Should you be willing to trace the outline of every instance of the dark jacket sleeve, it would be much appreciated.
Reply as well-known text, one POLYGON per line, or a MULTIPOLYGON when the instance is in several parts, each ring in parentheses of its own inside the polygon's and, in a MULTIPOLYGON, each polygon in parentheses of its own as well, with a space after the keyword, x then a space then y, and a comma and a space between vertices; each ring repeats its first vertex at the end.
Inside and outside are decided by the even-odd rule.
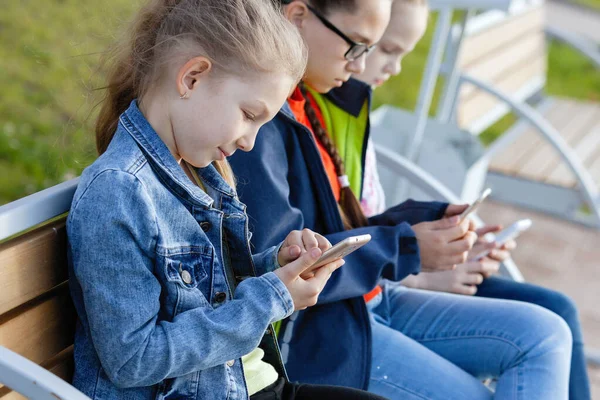
POLYGON ((323 234, 334 244, 346 237, 369 233, 372 237, 372 241, 359 250, 346 257, 346 264, 334 273, 319 298, 319 304, 331 302, 363 295, 374 287, 382 276, 391 280, 400 280, 410 274, 418 273, 420 269, 420 258, 415 236, 409 224, 403 223, 391 226, 372 226, 341 232, 325 232, 322 226, 310 226, 318 223, 319 215, 317 208, 320 200, 303 196, 304 191, 302 185, 310 184, 310 178, 300 152, 298 140, 293 131, 276 119, 261 128, 253 150, 247 154, 239 152, 229 158, 238 182, 238 192, 241 199, 246 205, 253 234, 252 238, 253 250, 258 252, 283 241, 290 231, 308 228, 323 234), (299 185, 291 196, 290 185, 299 185))
POLYGON ((448 203, 438 202, 422 202, 409 199, 409 200, 388 209, 381 214, 376 215, 369 218, 370 225, 378 225, 391 226, 406 222, 412 226, 421 222, 434 221, 442 218, 448 206, 448 203))

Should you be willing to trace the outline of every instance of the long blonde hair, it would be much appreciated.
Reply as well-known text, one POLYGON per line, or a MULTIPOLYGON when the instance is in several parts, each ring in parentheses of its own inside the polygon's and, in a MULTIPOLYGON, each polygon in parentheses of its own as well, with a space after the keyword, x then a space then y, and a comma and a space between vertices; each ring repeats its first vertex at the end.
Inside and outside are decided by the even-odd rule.
MULTIPOLYGON (((127 39, 115 47, 107 60, 109 67, 107 86, 95 128, 97 150, 99 154, 105 152, 116 131, 119 116, 127 109, 132 100, 142 97, 164 72, 164 67, 176 55, 191 58, 202 54, 211 60, 215 69, 221 72, 239 75, 251 71, 269 72, 284 71, 298 82, 306 69, 307 50, 297 29, 267 0, 150 0, 140 11, 131 25, 127 39)), ((233 172, 226 161, 216 161, 215 166, 230 185, 234 186, 233 172)))

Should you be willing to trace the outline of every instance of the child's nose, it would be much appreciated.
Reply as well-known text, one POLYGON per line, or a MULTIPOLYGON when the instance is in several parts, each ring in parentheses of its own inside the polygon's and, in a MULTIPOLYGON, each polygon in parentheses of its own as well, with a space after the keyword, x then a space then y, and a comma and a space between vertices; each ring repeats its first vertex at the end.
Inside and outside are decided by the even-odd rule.
POLYGON ((355 74, 360 74, 365 71, 366 65, 366 54, 364 54, 352 61, 347 64, 347 70, 352 73, 355 74))
POLYGON ((241 150, 247 152, 251 150, 254 146, 257 135, 257 131, 252 134, 249 134, 242 137, 236 142, 237 147, 241 150))

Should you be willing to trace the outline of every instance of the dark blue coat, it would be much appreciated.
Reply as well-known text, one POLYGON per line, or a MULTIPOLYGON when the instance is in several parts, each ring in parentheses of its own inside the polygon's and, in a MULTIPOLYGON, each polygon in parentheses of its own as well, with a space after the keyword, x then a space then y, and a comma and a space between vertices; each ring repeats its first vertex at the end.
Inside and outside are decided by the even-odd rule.
MULTIPOLYGON (((369 317, 362 295, 373 289, 381 277, 397 281, 420 271, 420 257, 415 235, 409 224, 440 219, 447 205, 442 203, 408 201, 370 219, 371 226, 345 231, 318 149, 310 131, 296 121, 287 103, 273 120, 261 128, 253 150, 248 153, 236 152, 230 161, 238 181, 238 194, 247 207, 254 251, 258 252, 283 241, 290 231, 308 228, 324 235, 334 244, 347 237, 368 233, 373 237, 370 243, 345 258, 346 264, 333 274, 319 298, 318 304, 295 315, 293 335, 284 337, 286 320, 280 332, 280 339, 284 341, 285 353, 289 344, 286 366, 290 379, 301 382, 339 385, 367 389, 370 375, 371 355, 371 335, 369 317)), ((339 105, 349 112, 356 109, 357 102, 364 105, 364 93, 371 94, 357 81, 351 81, 359 90, 349 92, 361 94, 354 99, 350 96, 340 97, 339 105)))

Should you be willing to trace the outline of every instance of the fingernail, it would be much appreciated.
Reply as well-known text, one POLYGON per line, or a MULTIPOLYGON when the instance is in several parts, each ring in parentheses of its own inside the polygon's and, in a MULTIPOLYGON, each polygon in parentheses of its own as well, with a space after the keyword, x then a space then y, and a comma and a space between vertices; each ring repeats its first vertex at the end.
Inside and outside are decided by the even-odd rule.
POLYGON ((450 222, 455 223, 457 223, 459 220, 459 216, 454 216, 450 218, 450 222))
POLYGON ((313 248, 310 252, 311 256, 314 258, 316 258, 320 256, 321 252, 319 248, 313 248))

